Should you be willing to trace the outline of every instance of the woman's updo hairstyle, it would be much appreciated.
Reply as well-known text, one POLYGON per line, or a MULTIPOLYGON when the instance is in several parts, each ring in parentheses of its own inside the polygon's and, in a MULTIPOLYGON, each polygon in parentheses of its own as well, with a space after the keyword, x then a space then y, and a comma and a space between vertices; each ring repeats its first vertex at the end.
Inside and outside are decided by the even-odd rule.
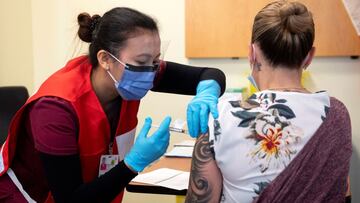
POLYGON ((153 18, 136 10, 124 7, 118 7, 106 12, 103 16, 95 15, 91 16, 87 13, 82 13, 78 15, 78 22, 79 26, 78 35, 82 41, 90 43, 89 50, 89 58, 94 69, 98 64, 97 55, 98 51, 105 50, 116 56, 121 49, 125 44, 126 40, 138 34, 143 29, 151 31, 158 32, 157 24, 153 18))
POLYGON ((265 57, 272 66, 276 66, 295 67, 299 68, 313 45, 315 34, 314 24, 311 12, 307 10, 306 6, 298 2, 290 2, 282 0, 267 4, 256 16, 254 22, 252 34, 252 43, 257 43, 263 52, 265 57))
POLYGON ((78 35, 79 37, 82 41, 90 43, 92 40, 92 34, 95 29, 96 25, 101 17, 99 15, 95 15, 91 16, 87 13, 82 13, 78 15, 78 22, 79 26, 78 35))

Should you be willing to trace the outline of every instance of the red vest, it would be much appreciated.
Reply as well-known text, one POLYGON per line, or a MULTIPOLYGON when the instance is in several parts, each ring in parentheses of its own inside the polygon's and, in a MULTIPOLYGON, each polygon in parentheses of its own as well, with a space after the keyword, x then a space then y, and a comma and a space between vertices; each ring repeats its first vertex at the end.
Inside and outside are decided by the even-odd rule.
MULTIPOLYGON (((100 156, 104 154, 108 154, 110 141, 110 124, 95 93, 92 88, 90 77, 92 67, 87 56, 82 56, 69 61, 66 66, 55 73, 44 82, 36 94, 29 98, 25 105, 16 113, 11 123, 7 140, 2 147, 1 156, 3 162, 0 165, 0 175, 4 174, 11 165, 10 164, 15 154, 15 150, 21 150, 16 148, 17 136, 22 123, 23 112, 27 105, 44 96, 53 96, 61 98, 71 103, 78 117, 79 123, 78 146, 82 169, 83 180, 85 183, 94 180, 98 175, 100 156)), ((123 100, 122 103, 118 126, 117 127, 116 135, 121 135, 134 129, 137 124, 137 114, 140 101, 127 101, 123 100)), ((113 202, 121 202, 123 192, 113 202)), ((114 139, 114 143, 113 154, 117 153, 117 146, 114 139)), ((52 202, 52 198, 48 198, 48 202, 52 202)))

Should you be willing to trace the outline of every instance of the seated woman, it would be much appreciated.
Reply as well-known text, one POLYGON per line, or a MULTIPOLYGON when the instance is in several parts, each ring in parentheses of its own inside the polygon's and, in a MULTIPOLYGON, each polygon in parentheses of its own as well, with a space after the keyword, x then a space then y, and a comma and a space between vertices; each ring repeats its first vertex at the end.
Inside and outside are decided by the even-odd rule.
POLYGON ((278 1, 269 4, 256 15, 253 26, 251 46, 249 46, 249 58, 252 69, 250 79, 259 90, 245 101, 235 97, 222 100, 219 104, 219 119, 209 121, 209 133, 200 136, 196 143, 193 155, 189 187, 186 202, 308 202, 344 202, 351 155, 351 129, 349 115, 345 106, 338 100, 329 96, 326 91, 313 93, 301 86, 301 78, 302 72, 311 63, 315 50, 313 46, 314 38, 314 24, 312 15, 304 5, 297 2, 278 1))

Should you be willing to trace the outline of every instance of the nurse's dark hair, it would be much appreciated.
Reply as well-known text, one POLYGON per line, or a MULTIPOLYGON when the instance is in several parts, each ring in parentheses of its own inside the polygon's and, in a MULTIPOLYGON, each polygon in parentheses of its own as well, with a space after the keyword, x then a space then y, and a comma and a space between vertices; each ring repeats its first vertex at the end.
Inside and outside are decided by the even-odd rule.
POLYGON ((96 68, 98 64, 97 55, 98 51, 103 50, 108 51, 114 55, 117 56, 122 47, 124 47, 127 39, 135 36, 145 30, 158 32, 157 24, 153 18, 136 10, 124 7, 118 7, 110 10, 101 17, 98 15, 91 16, 87 13, 82 13, 77 16, 79 26, 78 35, 82 41, 90 43, 89 50, 89 57, 93 68, 96 68))
POLYGON ((312 48, 315 36, 315 31, 314 24, 311 12, 306 7, 304 4, 297 2, 292 2, 281 0, 270 3, 266 6, 255 16, 252 33, 252 37, 251 41, 259 46, 270 65, 275 66, 281 65, 290 68, 300 68, 302 62, 306 57, 308 53, 312 48))

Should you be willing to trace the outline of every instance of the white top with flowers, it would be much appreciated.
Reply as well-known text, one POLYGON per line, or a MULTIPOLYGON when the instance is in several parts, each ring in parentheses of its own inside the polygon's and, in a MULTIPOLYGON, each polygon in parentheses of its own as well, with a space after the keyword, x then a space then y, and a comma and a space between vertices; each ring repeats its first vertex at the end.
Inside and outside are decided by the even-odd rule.
POLYGON ((214 152, 217 164, 221 171, 223 178, 223 191, 221 202, 252 202, 269 183, 275 179, 305 145, 322 123, 325 118, 330 106, 330 99, 328 93, 324 91, 316 93, 310 94, 295 92, 283 92, 267 90, 253 94, 247 101, 241 101, 238 96, 232 96, 221 99, 218 106, 219 112, 219 118, 216 120, 210 119, 209 124, 210 142, 214 152))

